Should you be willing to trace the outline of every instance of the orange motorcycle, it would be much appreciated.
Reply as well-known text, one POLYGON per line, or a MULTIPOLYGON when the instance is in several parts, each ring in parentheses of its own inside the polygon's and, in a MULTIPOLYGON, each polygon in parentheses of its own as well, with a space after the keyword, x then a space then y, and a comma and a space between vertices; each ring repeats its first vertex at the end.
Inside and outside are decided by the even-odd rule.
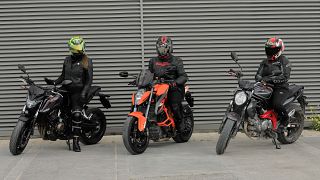
POLYGON ((170 81, 159 79, 154 80, 154 75, 148 70, 144 70, 137 76, 128 74, 128 72, 120 72, 120 77, 126 77, 130 76, 135 77, 134 81, 129 83, 129 85, 137 86, 138 88, 137 92, 132 94, 132 106, 131 111, 128 115, 127 119, 124 124, 123 135, 123 141, 126 148, 131 154, 140 154, 144 152, 148 146, 149 140, 158 141, 165 138, 173 138, 174 141, 178 143, 183 143, 188 141, 192 135, 194 124, 193 112, 191 108, 193 105, 193 99, 186 85, 185 90, 185 101, 183 103, 183 115, 184 127, 181 133, 176 127, 172 112, 169 106, 167 96, 170 87, 169 85, 170 81))

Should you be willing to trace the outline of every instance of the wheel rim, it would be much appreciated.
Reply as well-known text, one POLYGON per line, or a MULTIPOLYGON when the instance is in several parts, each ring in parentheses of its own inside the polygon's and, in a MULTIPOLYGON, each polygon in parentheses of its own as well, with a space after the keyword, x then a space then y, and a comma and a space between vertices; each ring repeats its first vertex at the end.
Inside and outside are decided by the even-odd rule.
POLYGON ((21 139, 17 148, 17 149, 22 150, 25 148, 29 140, 30 135, 29 130, 28 128, 24 128, 23 132, 21 136, 21 139))
POLYGON ((89 139, 93 137, 99 136, 101 132, 100 133, 101 127, 101 120, 104 118, 100 118, 97 114, 93 114, 91 117, 91 120, 92 122, 97 124, 96 128, 88 131, 84 132, 85 137, 89 139))
POLYGON ((130 143, 137 149, 143 149, 148 143, 148 137, 147 128, 142 132, 141 133, 138 129, 138 121, 136 120, 134 120, 133 125, 132 125, 129 137, 130 137, 130 143))

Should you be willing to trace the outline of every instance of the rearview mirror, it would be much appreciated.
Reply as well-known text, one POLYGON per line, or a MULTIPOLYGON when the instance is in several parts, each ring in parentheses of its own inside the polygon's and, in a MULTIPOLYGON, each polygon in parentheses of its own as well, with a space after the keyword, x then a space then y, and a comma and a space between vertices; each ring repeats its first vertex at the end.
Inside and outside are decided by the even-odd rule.
POLYGON ((20 64, 18 64, 18 69, 22 71, 22 72, 26 74, 26 70, 24 65, 20 64))
POLYGON ((238 61, 238 57, 236 53, 237 52, 232 51, 231 54, 232 59, 236 62, 238 61))
POLYGON ((71 84, 73 82, 70 80, 64 80, 62 83, 63 86, 66 86, 71 84))
POLYGON ((119 73, 119 76, 122 77, 128 77, 129 74, 127 73, 129 72, 123 71, 119 73))

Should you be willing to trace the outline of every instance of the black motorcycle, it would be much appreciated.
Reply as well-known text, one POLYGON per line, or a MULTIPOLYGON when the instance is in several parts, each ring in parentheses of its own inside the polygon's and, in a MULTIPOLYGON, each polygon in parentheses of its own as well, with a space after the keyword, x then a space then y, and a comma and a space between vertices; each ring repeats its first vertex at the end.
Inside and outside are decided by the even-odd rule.
MULTIPOLYGON (((20 76, 22 81, 26 84, 22 88, 29 90, 28 91, 25 105, 18 120, 17 124, 12 133, 9 146, 10 152, 14 155, 18 155, 22 153, 27 145, 30 138, 34 133, 35 126, 37 128, 41 137, 45 140, 57 141, 57 139, 66 140, 70 151, 70 140, 72 137, 72 130, 71 109, 69 105, 70 102, 69 97, 69 92, 64 88, 73 82, 70 80, 66 80, 62 82, 62 86, 59 88, 54 85, 45 87, 35 84, 26 71, 25 67, 22 65, 18 65, 18 67, 26 76, 20 76)), ((81 125, 81 130, 80 141, 84 144, 89 145, 98 143, 102 138, 105 133, 106 127, 106 120, 103 112, 97 108, 88 108, 87 105, 94 96, 99 96, 102 104, 107 109, 111 107, 109 100, 107 98, 108 96, 103 94, 100 87, 96 86, 92 86, 89 92, 82 112, 83 118, 81 125)))
POLYGON ((241 71, 237 71, 230 69, 228 73, 238 79, 239 86, 234 93, 234 97, 230 103, 219 130, 220 135, 216 147, 216 154, 223 154, 228 145, 231 137, 235 137, 240 128, 242 129, 248 137, 256 139, 265 138, 271 138, 277 149, 281 149, 276 140, 283 144, 290 144, 296 141, 300 136, 303 130, 305 114, 305 108, 307 104, 303 91, 304 87, 297 85, 289 85, 289 98, 284 102, 289 118, 289 124, 280 131, 278 128, 279 124, 277 119, 277 115, 271 106, 269 101, 272 95, 273 89, 273 85, 260 82, 252 82, 242 79, 242 68, 238 62, 238 58, 235 52, 231 52, 231 56, 235 63, 240 67, 241 71))

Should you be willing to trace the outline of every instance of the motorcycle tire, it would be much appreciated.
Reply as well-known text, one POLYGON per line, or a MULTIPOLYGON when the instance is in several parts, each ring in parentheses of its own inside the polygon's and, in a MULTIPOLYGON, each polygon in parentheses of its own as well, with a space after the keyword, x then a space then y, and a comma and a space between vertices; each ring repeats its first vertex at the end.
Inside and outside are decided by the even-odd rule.
POLYGON ((30 130, 27 125, 27 122, 22 121, 18 121, 11 135, 9 146, 10 151, 12 155, 18 155, 22 153, 26 147, 30 138, 31 132, 30 134, 30 130))
POLYGON ((94 132, 90 131, 91 132, 83 131, 82 131, 79 138, 80 142, 81 142, 86 145, 90 145, 97 144, 103 137, 105 133, 106 129, 106 120, 104 114, 100 109, 96 108, 89 108, 86 113, 89 115, 92 114, 90 121, 97 122, 95 123, 99 124, 96 128, 94 132))
POLYGON ((124 145, 130 154, 135 155, 143 153, 147 148, 149 144, 149 137, 148 128, 145 128, 144 132, 140 132, 138 129, 138 119, 135 117, 133 117, 129 116, 126 120, 124 124, 123 134, 122 136, 124 145))
POLYGON ((194 127, 194 119, 192 110, 189 105, 184 105, 183 108, 184 116, 185 130, 184 132, 180 132, 180 130, 177 130, 177 132, 176 136, 173 137, 173 140, 177 143, 181 143, 188 142, 192 135, 194 127))
POLYGON ((236 123, 236 122, 229 119, 227 119, 219 137, 216 147, 216 153, 219 155, 224 154, 225 151, 228 145, 232 135, 233 129, 236 123))
POLYGON ((279 133, 278 132, 278 137, 277 139, 280 143, 285 144, 290 144, 295 142, 300 136, 303 130, 304 126, 304 113, 302 109, 299 105, 295 104, 290 104, 288 108, 287 108, 289 113, 290 112, 293 110, 295 110, 294 114, 290 117, 290 121, 289 124, 291 123, 295 123, 299 126, 298 127, 292 128, 288 127, 286 131, 279 133))

